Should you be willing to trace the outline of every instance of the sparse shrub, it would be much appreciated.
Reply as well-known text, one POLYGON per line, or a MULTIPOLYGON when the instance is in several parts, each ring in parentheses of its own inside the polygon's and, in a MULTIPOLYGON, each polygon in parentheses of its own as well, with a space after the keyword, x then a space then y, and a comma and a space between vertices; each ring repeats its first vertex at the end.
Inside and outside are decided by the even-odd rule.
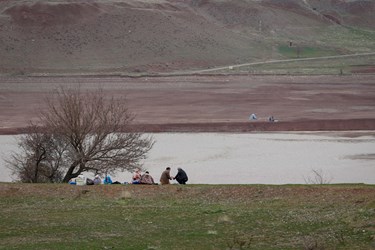
POLYGON ((328 177, 324 174, 322 169, 316 170, 317 169, 312 169, 312 176, 305 177, 304 179, 306 184, 327 184, 331 183, 332 179, 333 179, 332 177, 328 177))

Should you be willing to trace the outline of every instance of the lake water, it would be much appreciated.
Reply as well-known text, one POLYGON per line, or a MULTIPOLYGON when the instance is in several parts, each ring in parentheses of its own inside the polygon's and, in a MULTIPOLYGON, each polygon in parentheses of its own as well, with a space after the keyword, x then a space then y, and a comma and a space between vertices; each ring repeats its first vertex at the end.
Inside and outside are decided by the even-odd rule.
MULTIPOLYGON (((244 134, 208 133, 162 133, 152 134, 156 142, 148 157, 143 163, 143 168, 148 170, 157 182, 161 173, 168 165, 172 170, 172 174, 176 173, 178 167, 184 168, 190 178, 188 183, 231 184, 237 183, 246 184, 304 184, 307 180, 315 177, 313 170, 317 171, 322 175, 324 180, 333 183, 360 183, 375 184, 375 138, 374 133, 366 132, 356 132, 356 137, 349 137, 342 133, 248 133, 244 134)), ((0 157, 9 156, 11 151, 17 151, 16 136, 0 136, 0 157)), ((9 170, 5 167, 4 159, 0 159, 0 182, 7 182, 12 181, 9 170)), ((112 178, 121 182, 130 181, 131 173, 119 173, 112 178)))

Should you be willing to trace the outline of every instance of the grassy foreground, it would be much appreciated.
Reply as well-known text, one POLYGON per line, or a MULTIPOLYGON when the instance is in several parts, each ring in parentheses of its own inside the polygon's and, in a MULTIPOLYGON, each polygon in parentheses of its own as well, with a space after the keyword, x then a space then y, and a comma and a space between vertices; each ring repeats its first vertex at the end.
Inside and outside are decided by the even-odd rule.
POLYGON ((199 185, 141 186, 137 185, 87 186, 82 187, 63 184, 24 184, 2 183, 0 187, 0 249, 375 249, 375 185, 285 185, 281 186, 259 185, 199 185))

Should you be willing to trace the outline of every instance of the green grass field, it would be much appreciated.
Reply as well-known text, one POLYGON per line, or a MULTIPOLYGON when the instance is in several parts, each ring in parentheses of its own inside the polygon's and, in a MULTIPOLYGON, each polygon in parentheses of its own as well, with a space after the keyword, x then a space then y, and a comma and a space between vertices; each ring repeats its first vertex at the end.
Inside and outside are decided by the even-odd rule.
POLYGON ((331 56, 338 55, 338 52, 334 50, 316 47, 302 46, 293 46, 291 47, 284 45, 278 47, 278 52, 286 58, 307 58, 316 57, 331 56))
POLYGON ((59 184, 0 184, 1 217, 0 224, 0 249, 375 249, 375 185, 302 185, 298 186, 236 185, 139 186, 135 185, 90 186, 82 187, 59 184))

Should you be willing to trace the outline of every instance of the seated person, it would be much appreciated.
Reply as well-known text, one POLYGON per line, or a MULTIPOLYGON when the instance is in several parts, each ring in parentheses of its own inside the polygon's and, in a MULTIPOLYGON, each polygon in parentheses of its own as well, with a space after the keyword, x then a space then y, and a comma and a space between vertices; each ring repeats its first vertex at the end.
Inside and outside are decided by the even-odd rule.
POLYGON ((255 113, 254 113, 250 115, 249 120, 257 120, 257 117, 255 113))
POLYGON ((93 183, 94 181, 94 185, 98 185, 101 184, 102 180, 101 182, 101 179, 99 175, 96 175, 94 178, 93 183))
POLYGON ((88 178, 86 178, 86 185, 94 185, 94 181, 92 179, 88 178))
POLYGON ((268 122, 275 122, 275 120, 273 116, 270 116, 268 120, 270 121, 268 122))
POLYGON ((103 183, 106 184, 112 184, 112 180, 110 176, 108 174, 104 179, 103 183))
POLYGON ((140 181, 141 184, 148 184, 150 185, 155 184, 153 177, 150 175, 148 171, 146 171, 145 174, 142 175, 140 181))
POLYGON ((81 186, 86 185, 86 177, 82 174, 80 174, 76 179, 76 185, 77 185, 81 186))
POLYGON ((141 174, 141 173, 139 169, 136 169, 133 175, 132 180, 132 184, 140 184, 141 174))

